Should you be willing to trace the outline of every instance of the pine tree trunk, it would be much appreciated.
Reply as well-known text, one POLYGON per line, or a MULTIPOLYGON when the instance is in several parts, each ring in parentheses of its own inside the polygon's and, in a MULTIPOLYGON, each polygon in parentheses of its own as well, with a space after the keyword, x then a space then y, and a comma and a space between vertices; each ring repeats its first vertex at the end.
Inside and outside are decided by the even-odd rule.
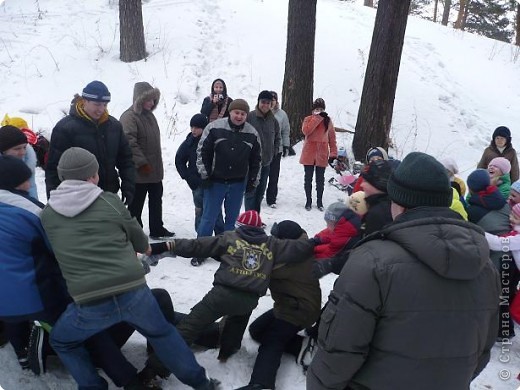
POLYGON ((145 58, 146 54, 143 21, 141 0, 119 0, 120 35, 120 59, 124 62, 131 62, 140 60, 145 58))
POLYGON ((441 24, 445 26, 449 25, 448 24, 451 7, 451 0, 445 0, 444 3, 444 7, 442 19, 441 24))
POLYGON ((434 9, 433 22, 435 23, 437 22, 438 6, 438 0, 435 0, 434 5, 434 9))
POLYGON ((464 14, 466 3, 466 1, 464 0, 460 0, 459 3, 459 8, 457 18, 455 23, 454 26, 455 29, 462 29, 462 22, 464 14))
POLYGON ((516 32, 515 45, 520 46, 520 3, 518 3, 516 9, 516 23, 515 30, 516 32))
POLYGON ((410 0, 379 0, 374 29, 364 82, 353 142, 353 151, 356 160, 363 160, 368 149, 375 146, 388 147, 389 134, 392 120, 394 100, 407 21, 410 5, 410 0))
POLYGON ((373 0, 364 0, 364 6, 373 7, 374 7, 373 0))
POLYGON ((303 138, 301 128, 304 117, 310 114, 313 96, 314 55, 315 47, 316 7, 317 0, 289 0, 286 57, 282 96, 282 109, 288 113, 291 129, 291 146, 303 138))

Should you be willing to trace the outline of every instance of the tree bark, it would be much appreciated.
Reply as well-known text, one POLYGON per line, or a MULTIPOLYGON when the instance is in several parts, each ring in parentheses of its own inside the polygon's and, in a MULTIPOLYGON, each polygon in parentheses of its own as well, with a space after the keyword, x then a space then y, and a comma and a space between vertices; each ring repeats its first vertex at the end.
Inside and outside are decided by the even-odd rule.
POLYGON ((141 0, 119 0, 120 37, 120 59, 124 62, 131 62, 140 60, 146 57, 142 9, 141 0))
POLYGON ((435 0, 434 5, 434 9, 433 22, 435 23, 437 22, 438 6, 438 0, 435 0))
POLYGON ((291 129, 290 139, 292 146, 304 137, 301 128, 304 117, 310 114, 313 97, 313 86, 316 16, 316 6, 317 0, 289 0, 288 11, 287 43, 285 69, 282 94, 282 107, 289 117, 291 129))
POLYGON ((455 29, 463 29, 464 27, 463 20, 464 22, 464 16, 466 12, 467 4, 467 0, 460 0, 459 2, 459 6, 458 15, 455 23, 454 26, 455 29))
POLYGON ((373 0, 364 0, 364 6, 372 7, 372 8, 374 7, 373 0))
POLYGON ((451 7, 451 0, 444 0, 444 7, 442 19, 441 24, 445 26, 449 25, 448 24, 451 7))
POLYGON ((516 23, 515 30, 516 34, 515 41, 515 45, 520 46, 520 3, 518 3, 516 7, 516 23))
POLYGON ((378 6, 369 56, 357 120, 353 142, 353 151, 356 160, 364 160, 366 152, 370 147, 381 146, 387 150, 392 119, 395 94, 405 33, 410 5, 410 0, 380 0, 378 6))

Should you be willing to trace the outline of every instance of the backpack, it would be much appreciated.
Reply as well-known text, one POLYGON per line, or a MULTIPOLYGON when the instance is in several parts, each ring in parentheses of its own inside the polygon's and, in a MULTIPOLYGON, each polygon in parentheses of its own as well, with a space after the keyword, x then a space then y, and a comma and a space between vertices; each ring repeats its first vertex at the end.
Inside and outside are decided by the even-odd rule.
POLYGON ((40 132, 37 132, 37 139, 35 144, 31 144, 36 153, 37 159, 37 166, 42 168, 44 171, 46 168, 50 144, 49 140, 40 132))

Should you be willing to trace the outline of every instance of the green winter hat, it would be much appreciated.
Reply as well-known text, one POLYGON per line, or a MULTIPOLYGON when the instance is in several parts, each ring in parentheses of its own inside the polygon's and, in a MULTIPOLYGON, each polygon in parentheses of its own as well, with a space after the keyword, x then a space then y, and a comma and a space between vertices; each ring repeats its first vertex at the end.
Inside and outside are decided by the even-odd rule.
POLYGON ((393 202, 409 209, 422 206, 445 207, 450 207, 452 200, 452 189, 444 166, 433 157, 427 154, 419 152, 412 152, 406 156, 399 166, 393 171, 388 182, 387 191, 390 198, 393 202))

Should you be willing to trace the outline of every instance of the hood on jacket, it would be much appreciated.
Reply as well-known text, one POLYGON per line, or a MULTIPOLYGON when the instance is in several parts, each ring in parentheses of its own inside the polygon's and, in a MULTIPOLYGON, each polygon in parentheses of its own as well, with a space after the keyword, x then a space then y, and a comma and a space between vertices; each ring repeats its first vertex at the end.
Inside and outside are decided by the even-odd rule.
POLYGON ((214 93, 214 86, 216 82, 220 81, 223 85, 223 94, 225 99, 227 96, 227 88, 226 84, 223 79, 218 78, 214 80, 211 85, 211 90, 210 95, 211 97, 214 93))
POLYGON ((395 222, 381 232, 382 238, 395 242, 421 262, 430 268, 439 275, 447 279, 464 280, 471 280, 476 278, 489 260, 489 248, 482 229, 475 225, 462 220, 458 214, 447 208, 435 207, 419 207, 407 211, 398 217, 395 222))
POLYGON ((245 240, 249 243, 259 245, 267 241, 268 237, 263 228, 259 228, 250 226, 241 226, 236 229, 236 233, 245 240))
POLYGON ((154 104, 151 110, 152 112, 157 107, 160 97, 160 93, 159 89, 153 87, 147 82, 137 82, 134 86, 133 100, 133 104, 132 108, 135 113, 141 114, 143 110, 142 106, 145 101, 153 99, 154 100, 154 104))
POLYGON ((58 186, 56 190, 51 191, 48 203, 49 206, 58 213, 66 217, 74 217, 86 210, 103 192, 103 190, 94 184, 89 182, 77 180, 65 180, 58 186))

